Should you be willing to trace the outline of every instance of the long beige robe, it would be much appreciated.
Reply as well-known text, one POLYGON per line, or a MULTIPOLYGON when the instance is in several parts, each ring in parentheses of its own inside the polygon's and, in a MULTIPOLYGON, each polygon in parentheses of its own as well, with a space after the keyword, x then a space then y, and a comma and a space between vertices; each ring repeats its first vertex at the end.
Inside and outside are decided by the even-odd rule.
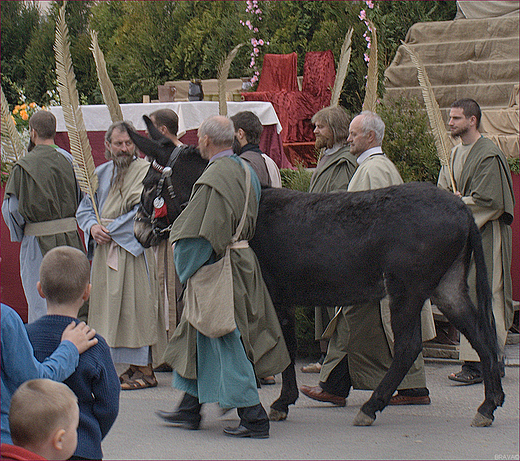
MULTIPOLYGON (((142 159, 136 159, 130 164, 120 191, 110 185, 112 176, 113 166, 111 161, 96 168, 100 185, 95 196, 102 222, 111 232, 112 240, 110 244, 95 246, 92 264, 92 288, 89 315, 89 324, 103 336, 110 347, 140 348, 146 346, 155 346, 154 354, 154 362, 159 359, 163 352, 166 340, 165 336, 164 315, 160 300, 153 249, 144 249, 133 236, 133 218, 140 200, 142 189, 142 181, 148 170, 150 164, 142 159)), ((92 217, 92 205, 89 197, 85 197, 78 211, 78 221, 85 233, 90 254, 93 249, 93 241, 90 237, 90 228, 97 222, 92 217)))

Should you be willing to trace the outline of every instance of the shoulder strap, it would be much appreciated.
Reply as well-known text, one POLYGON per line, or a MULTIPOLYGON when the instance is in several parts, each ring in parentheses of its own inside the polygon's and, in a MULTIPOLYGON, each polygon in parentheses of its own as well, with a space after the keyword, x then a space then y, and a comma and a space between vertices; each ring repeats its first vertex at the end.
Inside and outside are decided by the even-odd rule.
POLYGON ((251 185, 251 173, 249 167, 245 162, 242 161, 240 162, 243 167, 245 171, 246 179, 246 197, 244 209, 241 219, 237 228, 235 234, 232 238, 231 244, 237 242, 244 226, 247 212, 250 193, 251 185))

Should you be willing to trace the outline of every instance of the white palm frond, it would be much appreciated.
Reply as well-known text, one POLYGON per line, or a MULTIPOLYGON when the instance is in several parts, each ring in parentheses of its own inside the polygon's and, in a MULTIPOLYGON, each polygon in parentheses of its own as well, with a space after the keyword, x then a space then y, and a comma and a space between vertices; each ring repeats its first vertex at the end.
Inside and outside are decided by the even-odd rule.
POLYGON ((21 138, 17 130, 11 114, 7 100, 3 91, 1 88, 1 148, 2 152, 1 159, 2 163, 11 164, 15 162, 26 153, 26 149, 23 145, 21 138))
POLYGON ((336 76, 333 88, 332 89, 330 106, 338 106, 341 93, 347 73, 351 55, 351 40, 353 31, 353 27, 350 27, 347 33, 343 44, 341 48, 339 61, 336 72, 336 76))
POLYGON ((95 61, 98 78, 98 80, 105 104, 106 104, 110 114, 112 122, 123 121, 123 116, 116 91, 108 75, 106 64, 103 53, 99 46, 97 35, 98 35, 96 31, 92 30, 90 31, 91 39, 91 47, 89 48, 92 52, 95 61))
POLYGON ((97 219, 100 223, 99 214, 95 203, 94 196, 98 186, 98 179, 95 170, 95 166, 80 106, 72 60, 70 52, 69 33, 65 18, 65 2, 60 9, 56 24, 55 44, 54 45, 56 65, 56 73, 63 114, 69 138, 71 153, 74 158, 74 170, 81 189, 91 197, 97 219))
POLYGON ((417 70, 417 74, 426 108, 430 124, 435 141, 437 152, 441 165, 446 166, 448 170, 452 184, 453 191, 457 191, 450 162, 451 156, 451 150, 453 146, 446 131, 444 121, 432 87, 425 68, 417 55, 410 46, 402 41, 402 45, 409 54, 411 59, 417 70))
POLYGON ((219 114, 225 116, 227 115, 226 85, 230 67, 231 63, 235 57, 239 49, 245 44, 241 43, 234 47, 232 51, 228 54, 226 58, 219 67, 218 74, 218 86, 219 108, 219 114))

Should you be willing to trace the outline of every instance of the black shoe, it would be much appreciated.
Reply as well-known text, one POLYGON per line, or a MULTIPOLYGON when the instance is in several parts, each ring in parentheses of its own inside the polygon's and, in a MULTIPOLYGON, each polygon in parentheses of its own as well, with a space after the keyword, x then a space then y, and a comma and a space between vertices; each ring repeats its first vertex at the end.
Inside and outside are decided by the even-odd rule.
POLYGON ((179 427, 190 430, 198 430, 200 425, 201 418, 198 414, 198 418, 190 419, 184 414, 178 411, 172 412, 168 412, 159 410, 154 413, 163 420, 171 424, 175 427, 179 427))
POLYGON ((173 371, 172 367, 168 364, 166 363, 162 363, 152 370, 155 372, 171 372, 173 371))
POLYGON ((235 428, 229 427, 224 428, 224 433, 229 436, 245 438, 247 437, 252 438, 256 438, 260 439, 269 438, 269 431, 267 430, 261 431, 257 431, 249 429, 242 425, 235 428))

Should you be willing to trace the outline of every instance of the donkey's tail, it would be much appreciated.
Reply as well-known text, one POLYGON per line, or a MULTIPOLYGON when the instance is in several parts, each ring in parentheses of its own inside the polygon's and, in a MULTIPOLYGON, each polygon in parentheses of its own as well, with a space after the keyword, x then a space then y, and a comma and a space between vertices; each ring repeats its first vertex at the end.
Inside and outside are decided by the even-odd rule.
POLYGON ((498 358, 498 343, 496 333, 496 327, 492 307, 492 294, 488 280, 487 271, 482 243, 482 236, 473 218, 471 221, 469 239, 469 243, 472 251, 475 264, 476 274, 476 290, 478 306, 478 313, 482 327, 489 331, 484 331, 485 335, 490 339, 490 344, 497 353, 498 358))

